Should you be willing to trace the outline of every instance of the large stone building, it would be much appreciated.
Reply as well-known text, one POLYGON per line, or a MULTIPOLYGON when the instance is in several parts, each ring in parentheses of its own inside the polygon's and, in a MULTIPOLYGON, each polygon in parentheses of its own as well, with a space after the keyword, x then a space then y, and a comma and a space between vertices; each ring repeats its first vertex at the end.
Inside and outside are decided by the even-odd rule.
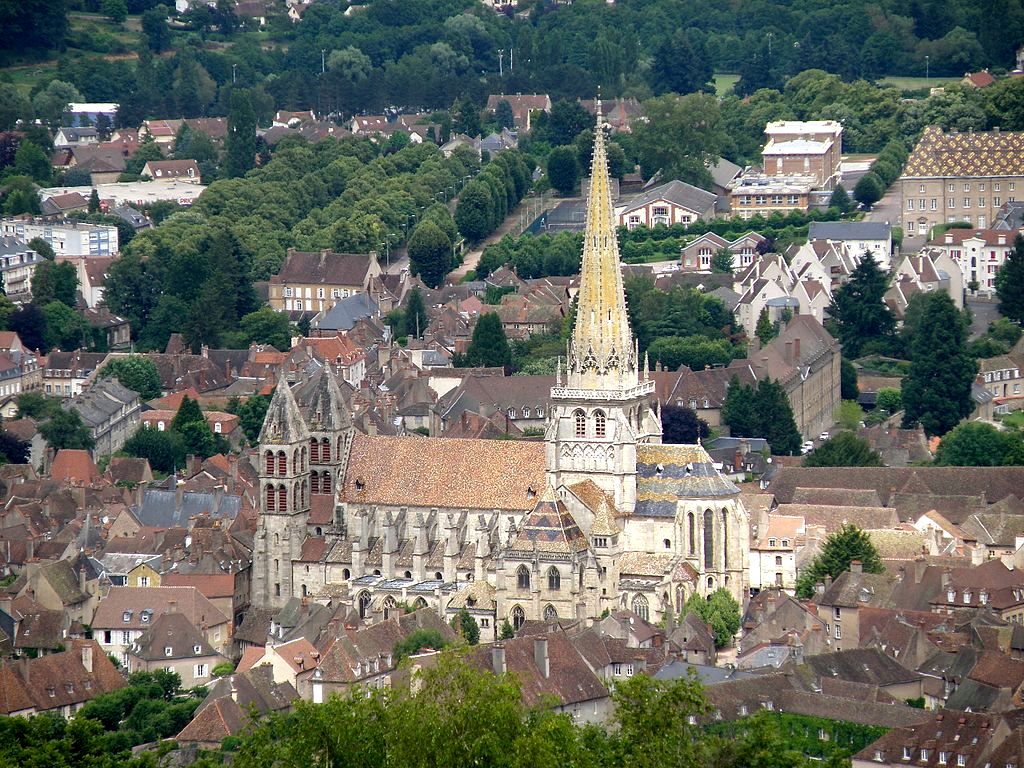
POLYGON ((960 133, 954 131, 947 133, 937 126, 929 126, 924 131, 909 158, 899 181, 902 204, 904 228, 907 235, 930 236, 934 227, 942 223, 965 222, 981 230, 991 226, 1004 202, 1017 199, 1018 187, 1024 193, 1024 132, 1004 132, 1000 131, 960 133))
POLYGON ((606 609, 630 608, 646 620, 658 621, 668 609, 679 610, 689 595, 725 588, 742 601, 747 587, 749 523, 736 486, 717 471, 708 453, 699 445, 661 445, 660 407, 628 324, 603 132, 596 131, 576 324, 552 388, 543 442, 354 435, 341 392, 329 367, 292 389, 283 376, 272 399, 260 438, 261 509, 254 551, 253 604, 279 608, 291 599, 306 597, 347 600, 365 621, 392 616, 401 604, 446 611, 452 601, 472 607, 489 637, 504 620, 517 627, 528 619, 595 618, 606 609))
POLYGON ((763 167, 767 174, 775 176, 798 175, 811 175, 814 179, 814 187, 822 189, 832 189, 839 180, 841 162, 843 126, 838 121, 780 121, 768 123, 765 130, 768 141, 762 151, 763 167))

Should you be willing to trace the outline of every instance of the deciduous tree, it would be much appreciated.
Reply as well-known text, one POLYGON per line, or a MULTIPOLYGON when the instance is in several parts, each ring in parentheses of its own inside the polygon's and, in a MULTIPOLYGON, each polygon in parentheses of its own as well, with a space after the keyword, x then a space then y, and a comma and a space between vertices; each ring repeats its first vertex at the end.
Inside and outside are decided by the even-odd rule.
POLYGON ((571 195, 577 191, 580 175, 580 170, 575 151, 566 145, 552 150, 547 159, 547 172, 549 180, 554 188, 562 195, 571 195))
POLYGON ((436 288, 443 283, 445 275, 453 268, 452 244, 448 237, 437 224, 428 220, 418 225, 408 243, 408 251, 412 273, 419 276, 428 287, 436 288))
POLYGON ((39 431, 50 447, 56 450, 65 449, 90 449, 94 447, 94 440, 88 427, 86 427, 77 411, 63 408, 55 411, 48 420, 39 425, 39 431))
POLYGON ((1006 260, 997 272, 995 280, 996 293, 999 299, 999 310, 1004 316, 1020 323, 1024 321, 1024 238, 1019 233, 1015 238, 1013 250, 1007 255, 1006 260))
POLYGON ((883 573, 884 567, 877 550, 867 533, 851 523, 847 523, 839 530, 827 537, 820 552, 806 567, 798 580, 796 589, 798 597, 806 599, 813 596, 816 584, 824 580, 826 575, 834 579, 850 568, 850 563, 855 560, 860 561, 863 573, 883 573))
POLYGON ((881 458, 870 446, 866 440, 849 431, 842 431, 832 437, 805 457, 803 464, 809 467, 846 467, 861 466, 876 467, 883 466, 881 458))
POLYGON ((936 464, 953 466, 999 466, 1024 464, 1024 443, 1020 432, 1001 432, 992 425, 980 422, 970 422, 958 425, 943 437, 936 454, 935 460, 936 464))
POLYGON ((699 438, 703 439, 710 435, 710 427, 705 421, 699 418, 695 410, 689 407, 666 404, 661 408, 661 417, 663 434, 662 441, 668 444, 695 444, 699 438))
POLYGON ((633 133, 636 149, 644 176, 649 177, 660 170, 664 180, 678 179, 700 186, 710 186, 711 178, 706 166, 719 158, 726 139, 717 99, 711 94, 690 94, 683 96, 668 94, 643 102, 643 113, 646 120, 636 124, 633 133), (665 136, 672 136, 672 141, 666 141, 665 136))
POLYGON ((139 355, 118 356, 108 361, 100 371, 100 378, 116 377, 122 385, 139 393, 140 399, 145 401, 160 397, 162 393, 161 382, 158 368, 150 358, 139 355))

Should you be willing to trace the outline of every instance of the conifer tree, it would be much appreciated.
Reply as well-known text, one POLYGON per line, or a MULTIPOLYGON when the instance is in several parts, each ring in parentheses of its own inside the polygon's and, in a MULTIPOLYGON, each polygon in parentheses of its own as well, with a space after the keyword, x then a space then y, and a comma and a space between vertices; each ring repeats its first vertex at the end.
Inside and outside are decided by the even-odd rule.
POLYGON ((797 596, 801 598, 810 598, 814 593, 815 585, 827 576, 834 579, 850 568, 850 563, 855 560, 860 561, 863 573, 882 573, 884 568, 877 550, 868 534, 853 524, 847 523, 839 530, 827 537, 819 553, 803 571, 797 583, 797 596))
POLYGON ((465 364, 472 367, 508 367, 511 363, 511 351, 499 316, 495 313, 486 313, 480 317, 474 330, 470 344, 465 356, 465 364))
POLYGON ((978 369, 977 362, 969 353, 966 346, 968 331, 964 317, 945 292, 927 294, 920 324, 911 341, 909 372, 902 385, 902 401, 904 409, 903 427, 908 428, 920 423, 928 435, 943 435, 954 427, 973 410, 972 385, 978 369))
POLYGON ((1004 264, 998 270, 995 281, 995 286, 1000 303, 999 310, 1004 316, 1019 323, 1024 321, 1024 237, 1018 234, 1015 240, 1014 247, 1008 256, 1004 264))
POLYGON ((762 345, 766 344, 776 337, 778 333, 778 329, 776 328, 775 324, 770 321, 768 308, 764 307, 759 315, 755 331, 755 334, 760 341, 762 345))
POLYGON ((256 149, 256 118, 248 91, 243 88, 232 92, 230 110, 228 117, 228 131, 226 141, 226 153, 224 172, 228 179, 242 176, 255 165, 256 149))
POLYGON ((894 333, 895 321, 891 311, 884 301, 884 295, 888 287, 888 278, 871 252, 866 251, 847 283, 836 291, 828 311, 830 318, 828 324, 830 331, 841 341, 844 356, 851 359, 859 358, 865 345, 871 341, 887 343, 894 333))
POLYGON ((420 337, 426 329, 428 322, 428 317, 420 289, 416 288, 411 291, 407 302, 403 319, 404 331, 406 336, 420 337))

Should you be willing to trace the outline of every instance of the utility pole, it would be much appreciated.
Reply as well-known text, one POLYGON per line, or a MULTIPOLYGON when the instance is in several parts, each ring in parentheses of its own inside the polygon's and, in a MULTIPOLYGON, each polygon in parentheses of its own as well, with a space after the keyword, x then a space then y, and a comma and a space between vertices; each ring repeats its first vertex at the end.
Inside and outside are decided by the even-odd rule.
POLYGON ((325 54, 326 50, 322 48, 321 53, 321 57, 322 69, 321 74, 325 74, 325 54))
POLYGON ((510 74, 514 74, 513 55, 514 48, 510 48, 510 74))
POLYGON ((499 52, 499 77, 503 77, 503 59, 504 49, 499 49, 498 54, 499 52))

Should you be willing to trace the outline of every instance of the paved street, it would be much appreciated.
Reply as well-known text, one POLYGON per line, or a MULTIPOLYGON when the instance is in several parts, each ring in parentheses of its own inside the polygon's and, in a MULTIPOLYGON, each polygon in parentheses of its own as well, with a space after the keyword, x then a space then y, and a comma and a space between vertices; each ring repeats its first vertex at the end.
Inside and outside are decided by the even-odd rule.
POLYGON ((973 297, 967 299, 967 305, 971 311, 972 315, 972 322, 970 332, 970 338, 973 339, 977 338, 984 334, 990 323, 994 321, 1000 317, 998 310, 998 301, 994 299, 985 299, 973 297))

